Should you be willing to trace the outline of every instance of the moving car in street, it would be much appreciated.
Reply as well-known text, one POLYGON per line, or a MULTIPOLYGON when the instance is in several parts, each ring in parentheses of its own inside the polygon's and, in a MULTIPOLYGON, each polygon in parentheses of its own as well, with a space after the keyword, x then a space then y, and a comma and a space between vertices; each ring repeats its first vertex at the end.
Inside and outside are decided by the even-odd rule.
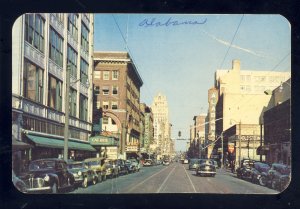
POLYGON ((237 176, 238 178, 251 180, 252 178, 252 170, 251 170, 253 167, 255 161, 251 159, 242 159, 241 163, 241 167, 238 167, 236 170, 237 176))
POLYGON ((99 158, 88 158, 83 161, 88 168, 91 169, 97 173, 98 178, 98 182, 105 181, 106 179, 106 169, 105 158, 101 158, 103 157, 99 158))
POLYGON ((97 173, 93 170, 89 168, 88 167, 84 162, 80 161, 74 161, 72 162, 68 162, 67 164, 69 172, 70 172, 73 174, 75 182, 75 185, 78 186, 80 185, 85 188, 87 187, 89 183, 92 183, 94 185, 97 183, 98 177, 97 173))
POLYGON ((216 168, 214 164, 213 160, 207 159, 201 159, 199 165, 198 167, 197 165, 196 171, 196 175, 201 175, 199 176, 208 175, 214 177, 216 174, 216 168))
POLYGON ((170 163, 169 159, 164 159, 162 164, 165 166, 168 166, 170 163))
POLYGON ((198 167, 200 163, 200 159, 196 158, 192 158, 194 159, 190 159, 189 166, 189 170, 194 170, 198 167))
POLYGON ((47 192, 56 193, 64 189, 70 189, 74 188, 74 176, 68 171, 66 162, 64 160, 55 158, 46 158, 48 159, 43 159, 32 161, 29 165, 29 171, 22 178, 26 186, 28 193, 43 193, 47 192))
POLYGON ((290 183, 291 175, 291 170, 289 166, 282 164, 277 163, 273 163, 269 171, 268 170, 267 181, 267 185, 271 187, 271 188, 279 191, 283 191, 288 185, 290 183))
POLYGON ((183 164, 188 164, 189 162, 189 160, 188 159, 184 159, 183 162, 183 164))

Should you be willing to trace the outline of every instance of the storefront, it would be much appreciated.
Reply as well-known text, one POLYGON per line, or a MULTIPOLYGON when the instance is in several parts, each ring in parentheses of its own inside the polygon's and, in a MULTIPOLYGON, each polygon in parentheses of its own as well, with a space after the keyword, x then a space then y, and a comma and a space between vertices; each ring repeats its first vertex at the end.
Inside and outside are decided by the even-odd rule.
MULTIPOLYGON (((25 137, 28 143, 32 145, 33 147, 30 154, 30 159, 33 160, 44 158, 63 158, 64 146, 64 141, 63 137, 56 136, 50 135, 42 135, 27 133, 25 137)), ((68 158, 75 160, 82 160, 86 158, 95 156, 96 151, 88 142, 70 139, 68 141, 68 158)))
POLYGON ((118 151, 119 145, 119 138, 115 136, 110 135, 112 136, 97 135, 99 136, 94 136, 89 138, 89 141, 92 146, 97 150, 97 157, 104 157, 110 159, 118 159, 119 157, 119 149, 118 151))

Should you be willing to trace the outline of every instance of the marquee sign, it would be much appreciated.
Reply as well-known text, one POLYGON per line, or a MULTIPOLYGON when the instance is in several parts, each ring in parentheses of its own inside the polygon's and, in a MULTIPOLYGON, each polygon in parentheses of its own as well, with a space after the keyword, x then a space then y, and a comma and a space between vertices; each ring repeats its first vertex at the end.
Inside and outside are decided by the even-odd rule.
POLYGON ((90 137, 89 140, 91 145, 106 146, 118 146, 118 142, 116 138, 114 137, 97 136, 93 137, 90 137))

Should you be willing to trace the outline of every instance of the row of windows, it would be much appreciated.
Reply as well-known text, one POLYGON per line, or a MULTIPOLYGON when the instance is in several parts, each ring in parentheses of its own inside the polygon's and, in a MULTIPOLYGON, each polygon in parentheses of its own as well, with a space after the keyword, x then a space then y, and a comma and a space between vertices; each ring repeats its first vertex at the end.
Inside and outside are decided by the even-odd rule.
POLYGON ((250 82, 252 77, 254 82, 266 82, 267 80, 272 83, 277 82, 284 81, 285 78, 282 76, 252 76, 251 78, 251 75, 241 75, 240 77, 241 81, 245 81, 250 82))
MULTIPOLYGON (((118 70, 115 70, 111 71, 103 71, 103 80, 108 80, 112 79, 113 80, 118 80, 119 78, 119 72, 118 70), (111 75, 111 79, 110 77, 111 75)), ((95 76, 96 80, 98 77, 100 80, 101 76, 101 71, 95 71, 95 76)))
MULTIPOLYGON (((44 133, 61 136, 64 136, 64 126, 52 123, 47 122, 40 120, 24 116, 23 119, 23 128, 28 130, 32 130, 38 132, 44 133)), ((81 132, 72 128, 69 129, 70 133, 70 137, 73 138, 80 139, 86 141, 88 140, 88 134, 85 132, 81 132)))
MULTIPOLYGON (((25 40, 34 47, 43 53, 45 49, 45 20, 38 14, 25 14, 25 40)), ((50 26, 49 50, 49 58, 53 60, 57 64, 62 68, 63 62, 63 38, 50 26)), ((69 14, 68 23, 68 30, 77 41, 78 32, 77 31, 77 14, 69 14)), ((89 53, 89 32, 86 26, 82 23, 81 40, 81 46, 85 52, 89 53)), ((57 18, 63 18, 60 13, 55 13, 57 18)), ((68 54, 70 54, 70 48, 68 45, 68 54)), ((75 61, 72 63, 74 64, 77 62, 75 61)), ((76 54, 78 53, 73 50, 76 54)), ((72 58, 74 61, 73 57, 72 58)))
MULTIPOLYGON (((102 108, 105 110, 109 109, 109 107, 111 107, 111 109, 118 109, 118 102, 116 101, 110 101, 112 102, 107 101, 103 101, 102 104, 102 108), (110 104, 111 102, 111 106, 108 105, 110 105, 110 104)), ((96 104, 97 108, 98 110, 101 106, 101 102, 99 101, 98 100, 96 104)))
MULTIPOLYGON (((111 87, 112 93, 112 95, 118 95, 118 86, 114 85, 111 87)), ((110 90, 109 86, 103 86, 102 89, 103 95, 109 95, 109 88, 110 90)), ((95 86, 94 91, 95 95, 100 95, 100 88, 99 86, 95 86)))

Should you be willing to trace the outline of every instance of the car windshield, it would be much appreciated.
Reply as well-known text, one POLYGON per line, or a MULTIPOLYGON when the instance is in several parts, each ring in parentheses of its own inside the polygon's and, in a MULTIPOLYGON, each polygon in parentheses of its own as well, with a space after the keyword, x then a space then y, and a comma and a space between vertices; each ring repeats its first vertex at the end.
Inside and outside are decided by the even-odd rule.
POLYGON ((208 164, 213 165, 213 162, 210 160, 200 160, 200 164, 208 164))
POLYGON ((72 164, 68 164, 68 168, 71 169, 82 168, 83 167, 83 163, 70 163, 72 164))
POLYGON ((47 169, 51 169, 55 167, 55 161, 33 161, 35 162, 31 162, 29 166, 29 170, 33 171, 34 170, 47 169))

